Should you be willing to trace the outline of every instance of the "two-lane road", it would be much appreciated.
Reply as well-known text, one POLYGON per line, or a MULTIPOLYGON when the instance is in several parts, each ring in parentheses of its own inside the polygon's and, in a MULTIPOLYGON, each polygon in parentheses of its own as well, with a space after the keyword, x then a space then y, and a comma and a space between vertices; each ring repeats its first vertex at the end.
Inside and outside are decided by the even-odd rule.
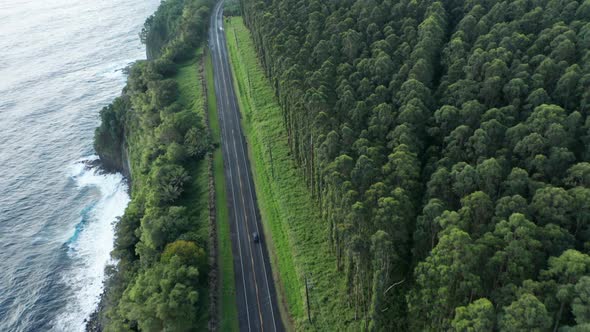
POLYGON ((278 308, 277 300, 268 253, 265 244, 249 162, 245 139, 241 129, 239 108, 234 88, 223 25, 223 1, 219 1, 214 8, 210 24, 209 41, 214 69, 214 79, 221 133, 221 141, 230 219, 230 228, 234 262, 236 293, 240 331, 284 331, 278 308), (255 243, 252 234, 256 232, 260 237, 259 243, 255 243))

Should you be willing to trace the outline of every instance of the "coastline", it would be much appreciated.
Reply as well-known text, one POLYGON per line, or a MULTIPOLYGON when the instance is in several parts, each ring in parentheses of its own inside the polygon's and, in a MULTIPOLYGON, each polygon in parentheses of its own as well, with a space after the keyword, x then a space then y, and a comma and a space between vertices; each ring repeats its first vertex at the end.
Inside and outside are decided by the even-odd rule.
POLYGON ((202 84, 194 70, 198 49, 203 42, 212 0, 185 1, 173 0, 161 3, 156 12, 147 21, 141 36, 147 52, 157 50, 157 56, 148 56, 148 60, 135 62, 129 69, 126 86, 121 95, 100 111, 101 125, 96 129, 94 146, 99 158, 94 164, 106 173, 118 172, 123 175, 128 185, 131 201, 121 219, 117 221, 115 248, 110 254, 114 262, 106 266, 106 276, 97 306, 85 321, 85 331, 120 330, 130 322, 141 329, 152 323, 147 317, 157 317, 159 326, 205 326, 212 323, 207 316, 208 279, 215 279, 215 272, 207 279, 207 274, 216 267, 206 263, 205 254, 210 250, 211 238, 208 228, 212 221, 209 188, 211 184, 206 173, 206 157, 211 148, 207 133, 201 136, 206 130, 203 118, 202 84), (174 276, 173 284, 180 284, 193 294, 180 309, 186 312, 179 316, 176 309, 163 312, 145 303, 151 296, 166 297, 172 289, 168 287, 152 288, 129 297, 123 297, 124 290, 132 286, 143 288, 148 280, 160 278, 169 269, 179 269, 183 272, 174 276), (164 23, 179 23, 179 29, 170 32, 162 27, 164 23), (173 228, 165 228, 166 220, 171 217, 176 220, 173 228), (181 28, 191 26, 190 35, 180 34, 181 28), (196 294, 204 296, 202 300, 196 301, 196 294), (168 42, 161 44, 164 34, 168 42), (193 29, 195 22, 200 29, 193 29), (180 12, 189 14, 180 16, 180 12))
MULTIPOLYGON (((100 314, 106 307, 106 294, 108 290, 107 282, 110 277, 108 271, 115 268, 116 266, 108 264, 103 268, 106 270, 105 277, 103 281, 103 289, 99 297, 99 301, 96 307, 89 317, 84 320, 86 332, 99 332, 103 331, 103 325, 100 318, 100 314)), ((100 158, 97 159, 87 162, 86 167, 98 169, 100 173, 119 173, 123 175, 123 180, 127 185, 127 192, 131 198, 131 178, 129 170, 105 167, 104 161, 100 158)), ((129 160, 125 154, 126 163, 122 165, 129 165, 129 160)))
POLYGON ((99 317, 100 312, 105 308, 104 299, 105 301, 106 287, 100 295, 100 299, 97 307, 85 321, 85 332, 99 332, 103 330, 102 324, 101 323, 99 317))

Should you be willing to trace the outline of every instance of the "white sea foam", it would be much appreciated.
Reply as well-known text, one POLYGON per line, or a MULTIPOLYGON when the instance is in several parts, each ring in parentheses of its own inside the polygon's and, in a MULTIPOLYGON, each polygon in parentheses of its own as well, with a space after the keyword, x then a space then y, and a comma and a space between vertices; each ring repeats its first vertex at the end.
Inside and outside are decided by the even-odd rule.
POLYGON ((72 288, 74 295, 68 303, 64 312, 57 317, 53 327, 57 331, 85 331, 85 321, 97 307, 103 287, 103 282, 105 277, 104 269, 107 264, 112 262, 110 254, 113 248, 114 234, 114 223, 123 213, 130 200, 127 190, 127 186, 122 175, 118 174, 101 174, 97 169, 87 167, 87 162, 98 158, 94 156, 75 163, 71 168, 71 176, 80 190, 91 188, 98 189, 99 193, 93 201, 81 213, 80 220, 67 244, 69 257, 72 261, 72 269, 64 275, 63 280, 66 285, 72 288))

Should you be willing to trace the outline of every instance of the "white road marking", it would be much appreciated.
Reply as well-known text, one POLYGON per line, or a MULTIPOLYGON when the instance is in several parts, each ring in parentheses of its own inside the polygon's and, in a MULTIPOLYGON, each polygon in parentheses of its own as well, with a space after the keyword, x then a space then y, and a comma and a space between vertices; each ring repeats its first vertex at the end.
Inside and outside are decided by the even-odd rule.
MULTIPOLYGON (((238 126, 238 134, 241 135, 241 124, 237 115, 239 109, 234 98, 229 98, 229 91, 227 85, 227 80, 231 80, 231 73, 228 69, 226 78, 226 68, 220 41, 220 33, 217 31, 223 31, 222 24, 223 24, 222 13, 222 5, 223 1, 219 1, 217 6, 213 20, 213 25, 217 25, 211 33, 215 39, 215 45, 212 46, 212 50, 216 50, 216 54, 218 59, 218 64, 221 68, 221 73, 224 90, 219 92, 225 92, 226 101, 231 103, 227 110, 223 107, 219 110, 223 112, 231 112, 238 126), (234 111, 230 110, 233 105, 234 111)), ((248 170, 246 173, 246 179, 248 183, 248 190, 250 198, 250 205, 252 209, 256 231, 261 234, 258 227, 258 218, 254 203, 254 199, 250 176, 248 170)), ((248 327, 251 331, 248 309, 248 303, 244 275, 244 269, 242 260, 240 235, 238 238, 238 244, 240 252, 240 261, 242 269, 242 276, 244 288, 244 294, 246 298, 246 307, 248 319, 248 327)), ((269 297, 271 296, 270 289, 268 281, 266 264, 261 246, 259 246, 259 252, 264 271, 264 276, 266 287, 269 297)), ((234 130, 232 128, 232 137, 237 165, 238 179, 241 188, 241 172, 240 161, 238 157, 237 152, 234 130)), ((234 207, 236 201, 235 197, 232 171, 230 166, 229 172, 232 194, 234 201, 234 207)), ((240 144, 240 151, 247 168, 247 160, 243 144, 240 144)), ((272 302, 270 306, 274 329, 276 332, 276 322, 272 302)), ((257 289, 256 274, 254 268, 253 255, 251 256, 254 275, 254 282, 257 289)), ((248 214, 246 210, 246 204, 242 195, 242 203, 247 221, 248 214)), ((224 138, 228 143, 226 130, 222 130, 224 138)), ((223 120, 223 116, 220 116, 223 128, 226 128, 223 120)), ((260 303, 258 298, 259 315, 261 315, 260 303)), ((237 225, 237 213, 234 213, 237 225)), ((252 255, 252 249, 250 243, 250 250, 252 255)), ((249 224, 246 220, 246 228, 249 224)), ((219 82, 215 82, 217 87, 219 82)), ((232 81, 232 89, 233 87, 233 79, 232 81)), ((262 325, 262 317, 260 317, 262 325)), ((236 97, 234 92, 233 97, 236 97)))

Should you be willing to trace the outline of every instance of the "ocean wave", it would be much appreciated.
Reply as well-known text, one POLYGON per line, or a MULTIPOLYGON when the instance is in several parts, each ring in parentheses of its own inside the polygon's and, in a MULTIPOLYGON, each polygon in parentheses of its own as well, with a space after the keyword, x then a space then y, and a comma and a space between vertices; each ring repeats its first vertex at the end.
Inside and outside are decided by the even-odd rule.
POLYGON ((86 206, 80 213, 80 220, 73 230, 69 239, 64 245, 67 251, 68 258, 71 259, 71 268, 63 276, 63 281, 67 287, 71 289, 74 295, 67 304, 64 311, 58 315, 53 325, 55 331, 84 331, 85 321, 96 308, 103 290, 103 283, 105 276, 104 269, 107 264, 112 263, 110 253, 113 248, 115 223, 123 213, 130 199, 125 180, 121 174, 105 173, 95 166, 91 166, 98 157, 92 156, 78 161, 71 166, 69 175, 73 180, 79 190, 93 189, 98 191, 96 199, 86 206))

